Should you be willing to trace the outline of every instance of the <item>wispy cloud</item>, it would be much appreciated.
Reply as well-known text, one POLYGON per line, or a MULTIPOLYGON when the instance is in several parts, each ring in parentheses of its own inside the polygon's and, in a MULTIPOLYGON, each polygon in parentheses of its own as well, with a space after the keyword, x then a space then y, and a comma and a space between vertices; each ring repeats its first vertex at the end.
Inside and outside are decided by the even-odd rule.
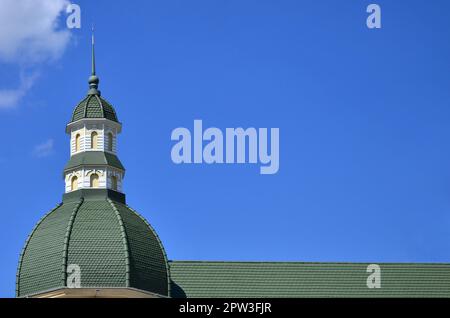
POLYGON ((40 144, 35 146, 33 150, 33 155, 38 158, 41 158, 46 157, 54 153, 54 141, 53 139, 49 139, 43 143, 40 144))
POLYGON ((20 77, 20 83, 19 87, 12 89, 0 89, 0 108, 9 108, 13 107, 18 104, 19 101, 33 85, 35 81, 38 76, 37 72, 29 74, 22 74, 20 77))
POLYGON ((17 106, 20 100, 32 86, 36 79, 39 72, 39 68, 45 63, 57 60, 62 54, 69 43, 70 33, 68 29, 58 29, 58 18, 65 9, 69 3, 67 0, 0 0, 0 63, 4 63, 17 65, 19 72, 17 75, 20 79, 20 83, 18 87, 8 88, 0 88, 0 108, 9 108, 17 106))

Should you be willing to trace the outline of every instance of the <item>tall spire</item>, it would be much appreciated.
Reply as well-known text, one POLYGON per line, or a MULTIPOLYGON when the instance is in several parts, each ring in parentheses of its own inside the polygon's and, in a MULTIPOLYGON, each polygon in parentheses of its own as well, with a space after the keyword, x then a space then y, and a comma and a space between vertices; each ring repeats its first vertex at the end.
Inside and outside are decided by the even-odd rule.
POLYGON ((94 28, 92 25, 92 37, 91 35, 92 40, 91 44, 92 50, 91 71, 91 75, 89 79, 89 86, 90 88, 88 92, 88 95, 100 95, 100 91, 98 89, 99 79, 96 75, 95 60, 95 49, 94 32, 94 28))
POLYGON ((92 42, 92 74, 90 75, 94 76, 96 75, 95 68, 95 48, 94 31, 94 26, 92 26, 92 36, 91 34, 92 42))

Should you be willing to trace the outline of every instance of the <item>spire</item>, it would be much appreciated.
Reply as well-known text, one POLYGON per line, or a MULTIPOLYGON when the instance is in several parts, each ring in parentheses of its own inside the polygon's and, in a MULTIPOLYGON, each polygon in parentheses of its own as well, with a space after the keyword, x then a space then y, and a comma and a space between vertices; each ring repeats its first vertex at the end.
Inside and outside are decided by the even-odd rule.
POLYGON ((92 36, 91 34, 92 42, 92 74, 90 75, 94 76, 96 75, 95 70, 95 45, 94 32, 94 28, 92 25, 92 36))
POLYGON ((92 25, 92 44, 91 42, 92 50, 92 57, 91 64, 92 62, 91 69, 91 75, 89 79, 89 86, 90 88, 88 92, 88 95, 100 95, 100 91, 98 89, 99 79, 96 75, 95 62, 95 49, 94 32, 94 28, 92 25))

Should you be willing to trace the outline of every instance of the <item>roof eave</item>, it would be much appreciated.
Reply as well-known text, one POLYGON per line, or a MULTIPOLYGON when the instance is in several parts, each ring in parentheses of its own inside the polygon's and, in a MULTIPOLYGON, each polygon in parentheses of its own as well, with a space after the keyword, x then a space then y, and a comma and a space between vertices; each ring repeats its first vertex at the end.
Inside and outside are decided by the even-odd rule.
POLYGON ((104 123, 106 122, 113 126, 117 131, 117 133, 120 133, 122 129, 122 123, 118 122, 105 118, 83 118, 76 121, 70 122, 66 125, 66 133, 70 133, 71 129, 75 126, 86 122, 93 123, 104 123))

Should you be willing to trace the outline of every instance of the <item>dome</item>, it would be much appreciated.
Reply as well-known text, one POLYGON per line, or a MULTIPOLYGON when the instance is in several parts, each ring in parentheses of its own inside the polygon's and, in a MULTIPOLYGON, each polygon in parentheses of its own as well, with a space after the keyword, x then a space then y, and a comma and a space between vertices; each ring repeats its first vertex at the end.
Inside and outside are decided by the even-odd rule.
POLYGON ((111 104, 99 95, 97 94, 90 94, 85 98, 78 104, 74 110, 72 115, 71 122, 86 118, 103 118, 108 119, 112 121, 119 122, 115 111, 111 104))
POLYGON ((81 288, 133 288, 164 296, 169 296, 169 268, 164 248, 156 233, 143 217, 126 205, 123 194, 108 190, 93 189, 89 190, 79 190, 65 195, 63 201, 40 220, 28 238, 21 254, 17 273, 16 292, 18 298, 67 287, 67 267, 73 263, 79 266, 81 275, 81 288))

